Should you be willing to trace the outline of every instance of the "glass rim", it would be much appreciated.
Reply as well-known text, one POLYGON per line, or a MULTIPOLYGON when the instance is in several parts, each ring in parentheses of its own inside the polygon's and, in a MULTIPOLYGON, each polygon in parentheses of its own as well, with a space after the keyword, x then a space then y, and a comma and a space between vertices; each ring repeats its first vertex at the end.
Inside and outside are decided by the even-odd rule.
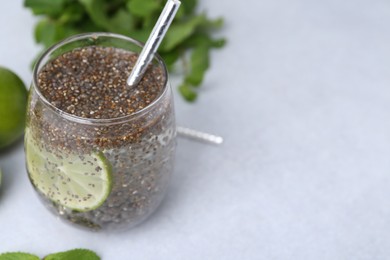
POLYGON ((51 55, 56 50, 66 44, 89 38, 91 37, 96 38, 102 37, 113 38, 126 41, 135 45, 141 48, 145 45, 141 42, 132 38, 120 34, 101 32, 92 32, 90 33, 84 33, 71 36, 53 45, 43 52, 35 64, 33 71, 33 79, 32 86, 34 90, 46 106, 50 108, 53 112, 66 119, 78 123, 92 125, 98 125, 122 123, 130 121, 147 112, 157 105, 169 89, 168 76, 167 67, 159 54, 155 52, 154 58, 162 67, 164 76, 163 89, 155 99, 155 100, 143 108, 131 114, 119 117, 111 118, 87 118, 74 115, 64 111, 56 107, 45 98, 39 89, 38 80, 38 75, 43 61, 51 55))

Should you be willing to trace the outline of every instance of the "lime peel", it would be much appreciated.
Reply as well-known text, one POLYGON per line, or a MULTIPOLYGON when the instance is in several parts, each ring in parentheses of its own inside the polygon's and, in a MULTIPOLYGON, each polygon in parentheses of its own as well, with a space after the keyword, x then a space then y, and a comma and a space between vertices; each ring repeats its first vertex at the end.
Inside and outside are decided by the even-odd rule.
POLYGON ((18 139, 22 134, 24 129, 25 119, 25 113, 27 101, 27 90, 23 82, 16 74, 9 70, 3 67, 0 67, 0 149, 4 148, 10 145, 18 139))
POLYGON ((93 210, 101 206, 110 194, 112 187, 112 166, 102 152, 93 152, 90 154, 81 155, 77 154, 61 154, 61 157, 45 150, 43 145, 35 141, 32 137, 28 129, 26 129, 25 142, 27 165, 30 178, 35 187, 49 199, 67 208, 81 212, 93 210))

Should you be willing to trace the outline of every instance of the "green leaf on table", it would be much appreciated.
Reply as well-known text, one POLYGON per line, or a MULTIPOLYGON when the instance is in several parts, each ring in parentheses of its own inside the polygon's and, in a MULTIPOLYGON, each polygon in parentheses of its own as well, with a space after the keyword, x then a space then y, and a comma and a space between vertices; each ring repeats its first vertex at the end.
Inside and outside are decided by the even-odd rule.
MULTIPOLYGON (((166 1, 167 0, 24 0, 24 5, 32 10, 34 14, 43 16, 36 26, 35 33, 36 41, 46 48, 69 36, 80 33, 103 31, 127 35, 142 42, 146 41, 152 30, 166 1)), ((205 12, 201 13, 197 11, 198 0, 181 0, 182 3, 158 51, 161 55, 170 71, 174 68, 180 58, 183 62, 184 70, 183 83, 179 88, 185 99, 193 101, 197 95, 195 87, 200 86, 206 71, 209 66, 209 53, 211 49, 223 47, 225 43, 225 39, 213 39, 212 34, 223 26, 223 18, 209 19, 205 12)))
POLYGON ((153 15, 153 13, 160 9, 162 2, 163 1, 155 0, 128 0, 127 3, 127 7, 128 11, 132 14, 140 17, 147 18, 153 15))
POLYGON ((182 42, 184 41, 192 35, 196 30, 199 25, 204 21, 205 17, 204 15, 200 15, 198 16, 194 16, 189 19, 189 20, 171 25, 170 29, 168 30, 160 48, 161 50, 165 52, 170 51, 176 47, 182 42))
POLYGON ((25 0, 24 5, 24 6, 32 9, 32 10, 35 15, 41 15, 43 14, 56 17, 56 16, 60 15, 66 2, 70 1, 68 0, 25 0))
MULTIPOLYGON (((73 27, 68 25, 62 25, 57 23, 56 26, 55 42, 53 44, 58 42, 66 38, 74 35, 80 33, 80 31, 73 27)), ((49 47, 48 45, 47 47, 49 47)))
POLYGON ((0 260, 39 260, 41 259, 37 256, 31 254, 20 252, 9 252, 11 253, 6 253, 0 254, 0 260))
POLYGON ((54 44, 63 39, 78 33, 80 32, 74 27, 69 25, 63 25, 60 23, 47 19, 44 19, 40 21, 39 22, 35 28, 34 36, 37 43, 42 43, 46 48, 49 47, 54 44))
POLYGON ((102 28, 105 31, 116 33, 124 34, 128 35, 134 27, 135 22, 132 16, 127 12, 125 8, 118 8, 114 10, 108 1, 102 0, 78 0, 85 8, 90 18, 95 25, 102 28))
POLYGON ((41 43, 46 47, 51 45, 55 43, 56 35, 56 26, 54 22, 48 19, 43 19, 38 22, 38 23, 35 28, 34 37, 35 35, 35 40, 37 43, 41 43))
POLYGON ((197 94, 188 84, 184 83, 179 87, 179 91, 182 96, 188 101, 191 102, 195 101, 197 97, 197 94))
POLYGON ((181 3, 181 5, 176 14, 175 19, 175 20, 179 20, 184 17, 188 15, 191 15, 195 11, 197 3, 197 0, 182 0, 181 3))
POLYGON ((62 12, 60 18, 59 16, 58 20, 61 24, 78 22, 78 21, 82 20, 83 17, 85 13, 84 10, 83 6, 80 3, 76 2, 72 2, 72 3, 65 7, 62 12))
POLYGON ((107 7, 107 1, 101 0, 79 0, 79 1, 85 8, 91 20, 97 25, 105 29, 105 30, 109 30, 113 29, 110 25, 108 17, 105 11, 107 7))
POLYGON ((204 76, 205 73, 209 66, 209 46, 206 44, 199 44, 199 45, 195 47, 191 54, 190 65, 191 69, 190 73, 186 76, 185 81, 186 82, 194 86, 198 86, 202 83, 204 76))
POLYGON ((212 40, 210 46, 214 48, 221 48, 225 46, 226 44, 226 39, 222 38, 218 39, 212 40))
POLYGON ((77 28, 80 32, 92 32, 103 31, 105 30, 101 27, 97 25, 92 21, 88 19, 82 23, 78 24, 76 28, 76 26, 72 26, 76 29, 77 28))
POLYGON ((194 12, 197 5, 198 0, 182 0, 181 4, 181 8, 184 10, 185 14, 190 14, 194 12))
POLYGON ((74 249, 72 250, 66 251, 48 255, 49 256, 44 257, 44 260, 100 260, 100 257, 94 252, 90 250, 84 249, 74 249))
POLYGON ((217 39, 213 39, 206 33, 202 32, 194 34, 191 38, 190 38, 186 40, 184 44, 193 48, 199 45, 203 45, 205 44, 213 48, 219 48, 223 47, 226 43, 226 40, 223 38, 217 39))
POLYGON ((224 25, 224 21, 223 18, 218 18, 213 20, 205 19, 205 20, 203 24, 201 25, 203 26, 207 29, 209 30, 211 29, 216 30, 214 29, 219 29, 224 25))
POLYGON ((170 66, 175 64, 176 61, 180 58, 181 54, 181 50, 178 48, 175 49, 169 52, 164 53, 160 53, 161 56, 167 66, 170 67, 170 66))
POLYGON ((148 30, 135 30, 129 33, 128 35, 132 38, 141 42, 144 43, 146 42, 149 36, 152 29, 148 30))
POLYGON ((119 9, 112 17, 109 21, 111 27, 115 28, 115 32, 118 33, 127 35, 133 30, 134 26, 134 18, 123 8, 124 9, 119 9))

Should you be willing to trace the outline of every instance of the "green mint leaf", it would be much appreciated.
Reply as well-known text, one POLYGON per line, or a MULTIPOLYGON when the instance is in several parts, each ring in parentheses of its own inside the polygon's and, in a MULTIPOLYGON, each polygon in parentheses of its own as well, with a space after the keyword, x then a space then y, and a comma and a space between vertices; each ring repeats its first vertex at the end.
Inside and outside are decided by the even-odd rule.
POLYGON ((182 0, 181 3, 181 5, 176 14, 175 19, 177 21, 181 20, 184 17, 189 16, 195 11, 197 3, 197 0, 182 0))
POLYGON ((45 257, 44 260, 100 260, 100 257, 94 252, 90 250, 84 249, 74 249, 68 251, 51 254, 45 257))
POLYGON ((63 24, 70 23, 78 22, 82 20, 82 19, 85 14, 85 12, 83 7, 80 3, 76 2, 73 2, 66 6, 62 12, 60 17, 58 19, 59 22, 63 24))
POLYGON ((67 25, 62 25, 61 23, 48 19, 44 19, 40 21, 39 22, 35 28, 35 34, 34 32, 36 42, 42 44, 47 48, 51 46, 61 40, 68 37, 78 33, 80 32, 75 27, 67 25))
POLYGON ((226 44, 226 39, 222 38, 214 40, 213 39, 210 45, 211 47, 216 48, 221 48, 225 46, 226 44))
POLYGON ((128 35, 133 38, 143 43, 145 43, 147 40, 149 36, 152 29, 148 30, 135 30, 129 33, 128 35))
POLYGON ((139 17, 147 18, 151 16, 158 10, 159 10, 163 2, 158 0, 128 0, 127 7, 128 11, 132 14, 139 17))
POLYGON ((109 21, 110 25, 110 27, 114 27, 116 32, 118 33, 127 35, 133 30, 135 22, 134 17, 125 10, 127 9, 122 8, 117 11, 112 17, 109 21))
MULTIPOLYGON (((153 27, 157 20, 166 0, 24 0, 25 6, 31 9, 35 15, 44 15, 35 27, 35 40, 46 48, 63 39, 74 34, 97 31, 105 31, 127 35, 142 42, 146 41, 153 27)), ((189 62, 184 64, 185 68, 184 83, 179 90, 187 100, 195 100, 197 93, 193 87, 199 86, 209 65, 209 51, 214 48, 221 48, 225 43, 225 39, 213 39, 212 34, 223 26, 223 18, 209 19, 205 13, 197 14, 198 0, 181 0, 182 4, 160 47, 159 52, 163 58, 169 70, 172 70, 179 59, 185 60, 189 56, 189 62)))
POLYGON ((160 53, 160 54, 164 61, 167 66, 169 67, 175 63, 180 58, 182 51, 178 48, 175 49, 169 52, 164 53, 160 53))
POLYGON ((31 8, 34 14, 37 15, 41 15, 43 14, 48 15, 54 17, 60 15, 66 2, 70 0, 25 0, 24 5, 26 7, 31 8))
POLYGON ((37 43, 41 43, 46 47, 47 47, 55 43, 56 37, 56 26, 54 22, 48 19, 44 19, 39 21, 35 28, 34 36, 37 43))
POLYGON ((41 259, 37 256, 31 254, 20 252, 9 252, 11 253, 6 253, 0 254, 0 260, 39 260, 41 259))
POLYGON ((210 20, 206 19, 203 24, 206 28, 210 30, 211 29, 215 30, 218 29, 222 28, 223 24, 224 26, 224 22, 223 18, 218 18, 214 20, 210 20))
POLYGON ((199 16, 195 16, 191 17, 188 21, 172 24, 170 28, 167 32, 165 37, 160 48, 161 50, 165 52, 170 51, 176 47, 182 42, 184 41, 192 35, 196 30, 197 26, 199 26, 203 22, 205 18, 203 14, 199 16))
POLYGON ((197 97, 197 93, 192 89, 191 88, 189 85, 184 83, 179 87, 179 91, 180 93, 184 98, 186 100, 190 102, 194 102, 195 101, 197 97))
POLYGON ((60 23, 56 23, 56 27, 55 33, 56 31, 55 38, 55 43, 57 43, 57 42, 73 35, 80 33, 81 31, 78 30, 78 28, 68 25, 70 24, 63 25, 60 23))
POLYGON ((184 18, 186 14, 185 13, 183 7, 182 9, 182 4, 181 7, 178 9, 174 19, 172 23, 173 23, 174 25, 175 21, 179 21, 183 19, 183 16, 184 18))
POLYGON ((194 86, 198 86, 202 83, 204 76, 205 73, 209 66, 209 47, 206 42, 205 44, 201 44, 195 47, 193 51, 192 50, 191 58, 190 63, 191 61, 191 70, 190 72, 185 79, 186 82, 194 86))
POLYGON ((101 0, 79 0, 79 2, 83 5, 87 12, 89 17, 93 22, 93 23, 102 28, 110 31, 111 27, 107 16, 105 12, 106 8, 107 1, 101 0))
POLYGON ((68 26, 70 26, 80 31, 80 33, 83 32, 94 32, 103 31, 105 30, 101 27, 97 25, 92 21, 88 19, 86 21, 85 19, 82 23, 78 23, 77 26, 71 24, 68 26))
POLYGON ((208 34, 204 32, 200 32, 195 34, 190 38, 185 41, 184 44, 186 46, 193 48, 199 45, 203 45, 205 44, 213 48, 220 48, 224 46, 226 42, 226 40, 222 38, 218 39, 212 39, 208 34))
POLYGON ((185 14, 190 14, 194 12, 197 5, 198 0, 182 0, 181 8, 184 10, 185 14))
POLYGON ((126 10, 124 7, 119 7, 108 1, 104 0, 78 0, 85 8, 88 15, 91 20, 97 27, 95 31, 107 31, 115 33, 124 34, 128 35, 131 31, 133 27, 134 21, 131 15, 126 10), (97 29, 100 27, 102 29, 97 29))

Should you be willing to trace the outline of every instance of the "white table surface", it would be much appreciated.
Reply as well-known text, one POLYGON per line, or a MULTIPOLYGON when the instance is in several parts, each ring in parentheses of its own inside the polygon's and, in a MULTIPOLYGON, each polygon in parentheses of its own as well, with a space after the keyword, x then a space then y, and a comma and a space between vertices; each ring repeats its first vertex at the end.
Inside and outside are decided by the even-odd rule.
MULTIPOLYGON (((77 229, 54 218, 38 200, 28 180, 24 166, 23 148, 21 144, 9 153, 0 155, 0 164, 4 172, 4 182, 1 188, 0 207, 0 252, 20 250, 35 253, 41 256, 53 252, 80 247, 96 250, 103 259, 390 259, 390 2, 386 0, 251 0, 243 1, 224 0, 200 1, 210 16, 226 16, 226 26, 224 33, 230 41, 225 49, 213 53, 212 65, 197 103, 189 106, 179 98, 175 99, 179 124, 222 134, 226 141, 220 148, 179 139, 176 168, 168 195, 159 210, 146 222, 134 229, 120 233, 93 233, 77 229)), ((16 71, 28 85, 31 79, 30 62, 39 49, 33 42, 32 28, 35 21, 30 12, 22 7, 22 0, 14 1, 0 1, 0 64, 16 71)))

